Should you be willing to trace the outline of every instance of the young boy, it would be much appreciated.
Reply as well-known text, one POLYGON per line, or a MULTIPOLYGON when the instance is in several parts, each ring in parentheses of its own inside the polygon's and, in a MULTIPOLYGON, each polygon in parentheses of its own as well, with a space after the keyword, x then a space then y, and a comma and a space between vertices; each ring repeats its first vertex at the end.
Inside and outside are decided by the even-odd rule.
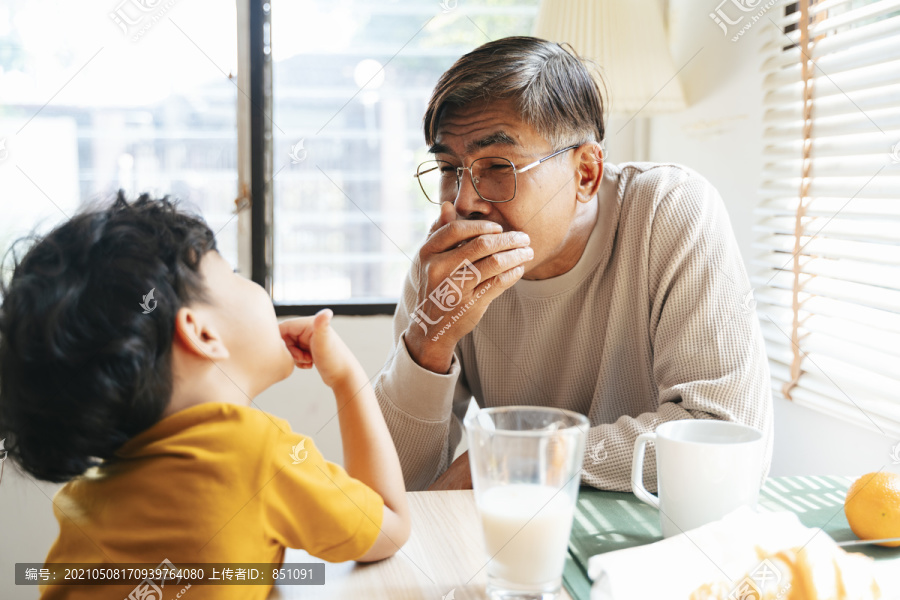
MULTIPOLYGON (((410 520, 398 458, 365 371, 330 326, 331 310, 278 324, 270 298, 260 286, 234 273, 216 249, 214 235, 202 220, 178 211, 173 203, 144 196, 129 204, 120 193, 113 207, 80 214, 39 240, 16 265, 0 309, 0 433, 13 460, 37 479, 67 483, 54 497, 54 509, 61 531, 45 562, 105 564, 142 563, 270 563, 273 569, 281 565, 286 547, 301 548, 326 561, 376 561, 393 555, 409 536, 410 520), (289 376, 294 367, 315 368, 336 397, 346 469, 325 461, 310 438, 293 432, 287 422, 250 405, 259 393, 289 376)), ((142 587, 110 585, 42 585, 43 598, 152 598, 149 582, 142 587)), ((266 598, 271 585, 192 585, 188 598, 266 598)), ((167 600, 181 588, 169 580, 161 597, 167 600)))

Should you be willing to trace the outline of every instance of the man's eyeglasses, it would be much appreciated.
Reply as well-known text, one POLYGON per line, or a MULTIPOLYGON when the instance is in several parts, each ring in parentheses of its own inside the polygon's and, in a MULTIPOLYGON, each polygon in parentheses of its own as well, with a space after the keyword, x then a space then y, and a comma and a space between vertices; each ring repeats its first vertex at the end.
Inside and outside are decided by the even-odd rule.
POLYGON ((459 193, 463 172, 468 170, 475 191, 482 200, 495 203, 509 202, 515 197, 517 190, 517 174, 525 172, 562 153, 580 147, 573 145, 548 155, 521 168, 517 168, 510 160, 500 157, 485 157, 477 159, 468 167, 458 167, 446 161, 438 160, 430 160, 420 164, 414 177, 418 180, 422 190, 428 200, 436 205, 447 201, 455 202, 459 193))

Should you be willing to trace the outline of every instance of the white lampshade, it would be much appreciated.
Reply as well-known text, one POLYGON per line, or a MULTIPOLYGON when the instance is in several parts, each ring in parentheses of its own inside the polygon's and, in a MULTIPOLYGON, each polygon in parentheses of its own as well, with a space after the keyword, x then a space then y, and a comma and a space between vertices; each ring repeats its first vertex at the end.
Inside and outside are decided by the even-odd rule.
POLYGON ((642 117, 685 109, 684 95, 668 48, 666 33, 658 0, 541 0, 534 33, 537 37, 560 43, 568 42, 582 57, 590 59, 598 64, 608 92, 608 108, 611 112, 632 115, 639 111, 642 117))

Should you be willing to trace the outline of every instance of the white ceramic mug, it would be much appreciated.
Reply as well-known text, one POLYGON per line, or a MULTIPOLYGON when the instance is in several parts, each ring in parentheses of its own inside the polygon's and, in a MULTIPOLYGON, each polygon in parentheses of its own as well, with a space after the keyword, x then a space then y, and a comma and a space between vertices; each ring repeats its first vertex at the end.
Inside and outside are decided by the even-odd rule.
POLYGON ((755 508, 761 483, 761 469, 764 450, 763 436, 759 430, 741 424, 712 420, 680 420, 663 423, 652 433, 641 434, 635 441, 632 468, 632 491, 639 499, 659 510, 663 537, 669 537, 719 519, 742 505, 755 508), (658 497, 647 491, 643 484, 643 468, 645 448, 648 441, 654 441, 656 448, 658 497))

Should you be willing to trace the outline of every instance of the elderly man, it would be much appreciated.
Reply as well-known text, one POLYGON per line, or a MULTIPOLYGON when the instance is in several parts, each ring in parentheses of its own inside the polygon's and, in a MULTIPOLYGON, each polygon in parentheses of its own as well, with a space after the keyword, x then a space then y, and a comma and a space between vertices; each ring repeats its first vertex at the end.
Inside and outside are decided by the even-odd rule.
MULTIPOLYGON (((629 491, 634 438, 668 421, 693 418, 737 421, 762 430, 767 439, 763 478, 771 460, 772 424, 770 381, 760 329, 751 302, 751 290, 723 203, 713 186, 691 169, 672 164, 605 164, 601 144, 605 136, 602 97, 583 62, 557 44, 523 36, 490 42, 459 59, 438 81, 424 117, 425 137, 435 160, 421 164, 416 175, 428 200, 441 205, 441 212, 410 271, 394 317, 394 352, 375 382, 375 391, 399 454, 408 490, 471 487, 466 453, 450 465, 461 438, 461 421, 473 396, 479 406, 540 405, 574 410, 590 418, 582 481, 602 489, 629 491)), ((651 451, 645 463, 647 485, 655 483, 655 458, 651 451)))

